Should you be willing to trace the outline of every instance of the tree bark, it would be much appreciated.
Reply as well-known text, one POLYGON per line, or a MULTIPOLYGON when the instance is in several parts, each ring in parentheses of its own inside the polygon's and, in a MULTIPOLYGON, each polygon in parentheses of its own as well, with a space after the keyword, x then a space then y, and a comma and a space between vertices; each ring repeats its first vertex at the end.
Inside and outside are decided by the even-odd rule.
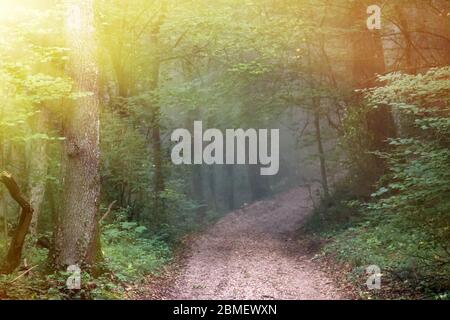
POLYGON ((324 191, 324 195, 325 199, 329 199, 330 195, 328 181, 327 171, 326 166, 326 162, 324 149, 322 141, 322 137, 320 123, 320 103, 317 98, 313 98, 314 102, 313 101, 314 107, 314 119, 315 135, 317 143, 318 152, 320 164, 321 179, 321 183, 324 191))
POLYGON ((69 62, 69 72, 74 82, 74 90, 89 94, 78 99, 68 107, 64 124, 65 141, 64 146, 64 183, 61 207, 57 219, 55 234, 55 246, 53 254, 55 267, 64 268, 69 265, 92 265, 99 259, 99 239, 97 215, 99 207, 100 188, 99 165, 100 154, 99 143, 99 120, 98 73, 95 59, 96 49, 95 51, 93 0, 67 1, 66 32, 67 45, 71 50, 69 62))
POLYGON ((308 46, 308 57, 309 79, 309 86, 312 93, 311 102, 312 111, 314 119, 315 136, 318 150, 318 154, 320 166, 321 180, 322 188, 324 193, 324 197, 327 201, 330 197, 330 193, 329 189, 325 155, 322 138, 322 134, 320 125, 321 109, 321 97, 315 92, 316 88, 315 78, 312 67, 313 69, 311 46, 308 46))
POLYGON ((160 47, 159 45, 160 29, 166 18, 167 10, 167 2, 163 1, 159 18, 152 28, 150 35, 150 43, 152 47, 155 61, 152 69, 150 73, 151 76, 149 90, 154 94, 151 107, 152 109, 152 125, 151 130, 154 171, 154 211, 160 216, 164 210, 164 204, 160 194, 165 190, 165 183, 163 171, 163 157, 161 141, 161 129, 160 125, 161 117, 161 113, 157 91, 159 86, 159 82, 161 62, 161 56, 159 51, 160 47))
MULTIPOLYGON (((357 89, 373 87, 376 83, 377 74, 383 74, 386 70, 384 50, 380 33, 378 30, 369 30, 364 22, 366 18, 366 4, 360 1, 355 1, 351 9, 349 16, 349 27, 352 31, 350 37, 352 52, 352 65, 353 87, 357 89)), ((373 138, 372 146, 368 147, 372 150, 385 150, 389 147, 387 139, 395 136, 395 125, 391 110, 386 106, 380 106, 367 114, 367 122, 368 128, 373 138)), ((359 104, 363 98, 362 95, 358 95, 355 104, 359 104)), ((378 162, 379 167, 384 167, 383 162, 378 162)))
POLYGON ((2 227, 3 237, 6 242, 8 238, 8 223, 7 219, 8 213, 8 208, 7 204, 6 197, 2 191, 0 194, 0 209, 2 214, 1 218, 3 223, 3 229, 2 227))
POLYGON ((22 251, 25 239, 29 229, 33 213, 33 210, 30 204, 23 196, 18 185, 12 176, 6 172, 0 173, 0 180, 8 190, 12 198, 18 203, 21 208, 21 213, 18 225, 15 229, 7 255, 1 271, 5 273, 12 273, 20 264, 22 251))
POLYGON ((165 184, 163 170, 162 146, 161 144, 160 121, 160 110, 159 106, 155 106, 153 111, 152 132, 152 142, 153 160, 155 168, 154 177, 154 191, 155 199, 157 207, 160 207, 162 204, 160 198, 161 193, 165 190, 165 184))
MULTIPOLYGON (((5 193, 1 189, 0 191, 0 207, 1 217, 3 224, 3 235, 5 242, 7 241, 8 237, 8 223, 7 219, 8 215, 8 204, 5 193)), ((0 133, 0 167, 5 168, 6 166, 7 160, 5 155, 6 143, 3 130, 1 130, 0 133)), ((3 106, 1 110, 0 116, 3 116, 3 106)))
MULTIPOLYGON (((30 204, 34 211, 31 222, 30 229, 30 233, 35 236, 37 233, 38 218, 40 213, 40 209, 44 200, 44 197, 46 189, 46 179, 48 167, 47 150, 47 140, 43 139, 39 139, 32 142, 30 153, 32 154, 30 166, 30 183, 29 187, 30 193, 30 204)), ((48 115, 46 110, 42 110, 37 115, 35 126, 35 131, 39 133, 44 133, 48 132, 48 115)))

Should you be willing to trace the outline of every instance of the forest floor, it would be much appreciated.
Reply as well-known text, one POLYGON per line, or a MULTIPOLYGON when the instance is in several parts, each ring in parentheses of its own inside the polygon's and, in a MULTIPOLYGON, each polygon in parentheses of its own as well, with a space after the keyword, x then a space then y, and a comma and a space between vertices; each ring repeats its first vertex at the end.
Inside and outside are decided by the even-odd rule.
POLYGON ((296 239, 296 232, 312 208, 312 200, 307 188, 296 188, 275 197, 251 204, 226 215, 210 228, 190 241, 185 253, 176 264, 161 276, 149 278, 148 284, 139 288, 137 293, 138 299, 276 299, 345 299, 349 297, 332 281, 333 277, 328 275, 296 239))

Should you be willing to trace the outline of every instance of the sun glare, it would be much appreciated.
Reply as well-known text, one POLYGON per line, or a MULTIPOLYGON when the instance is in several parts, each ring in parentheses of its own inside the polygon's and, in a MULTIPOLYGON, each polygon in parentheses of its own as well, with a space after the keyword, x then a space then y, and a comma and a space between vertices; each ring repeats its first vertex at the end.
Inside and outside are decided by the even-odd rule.
POLYGON ((13 11, 16 7, 17 9, 17 5, 13 2, 15 1, 1 0, 0 1, 0 21, 10 16, 12 10, 13 11))

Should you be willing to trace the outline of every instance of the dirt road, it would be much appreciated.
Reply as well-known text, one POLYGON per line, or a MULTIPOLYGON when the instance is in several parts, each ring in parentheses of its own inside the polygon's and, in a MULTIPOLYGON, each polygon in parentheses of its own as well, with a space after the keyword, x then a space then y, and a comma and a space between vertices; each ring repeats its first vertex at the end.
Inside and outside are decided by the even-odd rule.
POLYGON ((258 202, 226 215, 193 243, 190 253, 183 263, 169 290, 164 293, 163 299, 344 299, 343 294, 335 287, 333 283, 304 252, 292 238, 293 234, 312 207, 311 201, 307 188, 297 188, 272 199, 258 202))

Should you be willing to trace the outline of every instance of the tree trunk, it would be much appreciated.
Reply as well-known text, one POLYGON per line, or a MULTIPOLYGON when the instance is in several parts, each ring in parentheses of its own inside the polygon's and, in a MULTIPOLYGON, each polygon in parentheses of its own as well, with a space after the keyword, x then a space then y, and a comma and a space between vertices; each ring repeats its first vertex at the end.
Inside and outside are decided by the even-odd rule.
POLYGON ((67 1, 66 37, 71 53, 69 63, 69 71, 74 82, 74 90, 90 94, 78 99, 71 105, 67 107, 66 118, 64 122, 64 133, 65 137, 64 150, 64 183, 62 199, 62 205, 59 212, 55 233, 54 263, 59 268, 77 264, 81 265, 85 264, 92 265, 99 256, 99 244, 97 214, 99 206, 100 187, 99 166, 100 151, 99 146, 99 101, 97 92, 98 76, 95 55, 93 0, 74 1, 67 1))
POLYGON ((7 222, 8 209, 6 197, 4 193, 2 191, 0 194, 0 209, 2 214, 1 217, 3 225, 2 231, 5 242, 7 241, 8 237, 8 220, 7 222))
MULTIPOLYGON (((377 74, 383 74, 386 70, 384 55, 384 50, 379 30, 369 30, 364 22, 366 18, 366 10, 367 6, 361 1, 356 1, 351 8, 349 26, 352 31, 350 37, 352 52, 352 65, 351 67, 353 79, 353 87, 357 89, 366 88, 375 86, 377 74)), ((373 138, 372 146, 368 147, 372 150, 385 150, 389 147, 387 139, 395 136, 395 123, 390 109, 386 106, 380 106, 376 109, 372 110, 367 115, 367 122, 368 128, 373 138)), ((363 97, 359 95, 355 104, 359 104, 363 97)), ((384 163, 380 162, 377 164, 382 167, 384 163)))
POLYGON ((23 196, 14 178, 7 172, 0 173, 0 181, 5 185, 13 199, 18 203, 21 208, 21 212, 19 222, 13 235, 6 259, 2 267, 2 272, 11 273, 20 265, 22 250, 26 235, 28 232, 33 213, 33 210, 28 201, 23 196))
MULTIPOLYGON (((7 241, 8 237, 8 223, 7 219, 8 215, 8 204, 6 196, 6 192, 3 192, 3 190, 0 190, 0 207, 1 217, 3 225, 2 229, 5 242, 7 241)), ((1 130, 0 133, 0 167, 2 168, 6 168, 6 165, 7 161, 5 153, 6 153, 6 143, 3 130, 1 130)), ((3 106, 0 115, 3 116, 3 106)))
POLYGON ((160 194, 165 190, 165 184, 163 170, 163 158, 161 140, 161 126, 160 128, 161 113, 157 91, 159 86, 159 82, 161 62, 161 57, 159 52, 160 32, 160 28, 166 19, 167 9, 167 2, 163 0, 160 15, 151 32, 149 41, 153 50, 154 62, 153 67, 150 73, 151 76, 149 89, 152 94, 153 92, 152 111, 152 124, 151 130, 154 173, 154 210, 159 217, 164 212, 164 204, 160 194))
POLYGON ((308 46, 308 66, 310 70, 309 73, 309 86, 312 92, 311 102, 312 112, 314 116, 315 137, 317 142, 318 154, 320 164, 321 182, 324 194, 324 199, 328 200, 330 196, 327 173, 326 164, 325 154, 322 140, 322 136, 320 124, 321 108, 321 97, 315 92, 316 88, 315 78, 313 72, 312 65, 312 55, 311 48, 312 47, 308 46))
MULTIPOLYGON (((8 240, 8 201, 6 198, 6 194, 1 188, 0 190, 0 205, 1 219, 3 228, 2 229, 3 235, 5 242, 8 240)), ((0 160, 0 168, 4 168, 6 164, 5 153, 5 148, 4 150, 5 145, 2 140, 2 144, 0 144, 0 149, 1 155, 0 160)))
POLYGON ((234 166, 232 165, 226 165, 225 168, 225 175, 224 180, 225 178, 225 183, 226 193, 225 191, 226 196, 225 201, 227 202, 226 204, 229 210, 231 211, 235 209, 235 205, 234 186, 234 166))
POLYGON ((215 210, 217 210, 217 202, 216 183, 216 170, 215 166, 209 166, 208 175, 208 181, 210 198, 209 203, 210 207, 214 209, 215 210))
POLYGON ((160 109, 158 105, 153 111, 152 132, 152 142, 153 160, 155 168, 154 177, 154 194, 157 207, 161 207, 158 209, 162 209, 162 204, 160 198, 161 193, 165 190, 165 184, 163 172, 163 168, 162 147, 161 143, 160 122, 160 109))
POLYGON ((324 191, 324 195, 325 199, 329 199, 330 195, 328 183, 325 154, 323 145, 322 141, 322 137, 320 123, 320 103, 317 98, 313 98, 314 102, 313 101, 314 107, 314 120, 315 134, 317 143, 319 159, 320 163, 321 181, 322 186, 324 191))
POLYGON ((205 217, 207 208, 205 202, 203 183, 203 169, 202 165, 193 165, 192 174, 192 185, 193 195, 199 206, 197 213, 198 220, 200 223, 203 222, 205 217))
MULTIPOLYGON (((30 183, 29 187, 30 191, 30 204, 34 211, 30 227, 30 233, 35 236, 37 233, 38 218, 40 213, 40 209, 43 202, 46 188, 46 180, 48 167, 47 150, 47 140, 43 139, 39 139, 32 142, 30 153, 31 154, 30 173, 30 183)), ((42 110, 37 115, 35 126, 35 132, 42 133, 48 132, 48 115, 46 110, 42 110)))

